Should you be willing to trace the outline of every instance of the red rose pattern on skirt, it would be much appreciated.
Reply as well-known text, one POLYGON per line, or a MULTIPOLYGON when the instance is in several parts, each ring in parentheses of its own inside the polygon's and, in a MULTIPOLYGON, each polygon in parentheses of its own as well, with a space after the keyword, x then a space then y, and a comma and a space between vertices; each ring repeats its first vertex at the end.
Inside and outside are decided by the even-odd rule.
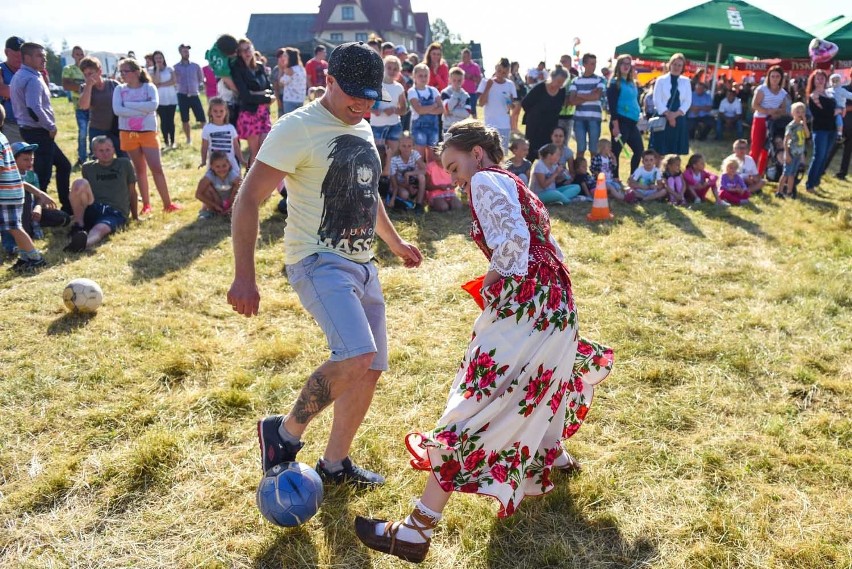
POLYGON ((489 495, 501 502, 499 517, 511 515, 525 496, 541 495, 554 488, 550 478, 552 464, 562 452, 561 440, 569 438, 579 429, 588 412, 596 385, 608 376, 613 364, 613 350, 579 337, 572 292, 555 279, 535 277, 507 277, 488 288, 483 295, 486 307, 475 323, 473 336, 452 386, 446 407, 436 429, 426 433, 410 433, 406 440, 413 468, 431 471, 444 490, 489 495))

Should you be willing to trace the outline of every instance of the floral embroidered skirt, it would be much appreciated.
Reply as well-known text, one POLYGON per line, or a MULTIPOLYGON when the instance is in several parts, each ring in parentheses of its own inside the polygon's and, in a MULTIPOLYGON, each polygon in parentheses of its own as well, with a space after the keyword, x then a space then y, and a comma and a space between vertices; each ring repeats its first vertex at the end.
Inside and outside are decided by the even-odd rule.
POLYGON ((511 515, 524 497, 544 494, 553 488, 550 476, 554 460, 562 454, 561 440, 569 438, 579 429, 589 409, 596 385, 608 376, 613 364, 613 350, 579 337, 576 312, 570 287, 562 285, 558 280, 515 276, 500 280, 483 293, 485 309, 475 322, 472 338, 451 388, 446 407, 436 429, 426 433, 410 433, 406 440, 413 468, 431 471, 444 490, 488 495, 500 501, 499 517, 511 515))

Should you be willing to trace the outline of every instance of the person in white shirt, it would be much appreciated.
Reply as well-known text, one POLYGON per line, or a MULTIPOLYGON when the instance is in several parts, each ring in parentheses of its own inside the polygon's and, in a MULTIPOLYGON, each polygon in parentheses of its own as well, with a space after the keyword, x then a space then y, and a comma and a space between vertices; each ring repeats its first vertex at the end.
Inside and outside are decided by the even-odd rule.
POLYGON ((743 117, 742 103, 734 89, 728 89, 725 97, 720 103, 716 120, 716 140, 721 140, 725 129, 728 128, 734 128, 736 132, 736 138, 739 139, 743 137, 743 132, 742 115, 743 117))
POLYGON ((510 69, 510 61, 506 58, 502 58, 496 66, 494 75, 487 79, 483 78, 477 90, 479 94, 479 104, 484 108, 484 121, 486 125, 495 128, 500 135, 504 152, 507 152, 510 139, 510 112, 514 101, 517 97, 517 90, 514 83, 508 80, 510 69))

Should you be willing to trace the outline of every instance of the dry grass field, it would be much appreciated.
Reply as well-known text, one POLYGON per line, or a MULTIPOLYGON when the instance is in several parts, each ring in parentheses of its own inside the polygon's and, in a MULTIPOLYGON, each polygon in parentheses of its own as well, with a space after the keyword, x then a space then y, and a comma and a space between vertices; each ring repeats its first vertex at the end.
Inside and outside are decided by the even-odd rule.
MULTIPOLYGON (((262 212, 258 261, 262 313, 250 321, 234 314, 224 299, 233 274, 229 227, 223 219, 197 220, 194 202, 200 132, 196 128, 194 145, 163 156, 173 195, 187 207, 178 214, 157 213, 83 255, 64 254, 65 232, 53 232, 40 244, 51 266, 35 276, 20 277, 0 266, 0 568, 387 568, 407 565, 361 548, 351 527, 354 515, 401 516, 421 489, 423 478, 408 467, 403 437, 411 429, 429 429, 440 412, 478 309, 458 285, 483 272, 486 263, 467 237, 468 213, 393 216, 400 233, 420 246, 427 260, 418 270, 405 270, 382 245, 377 251, 388 310, 392 362, 352 451, 355 460, 388 475, 388 485, 369 494, 330 488, 320 513, 300 529, 282 530, 263 521, 254 504, 254 490, 261 474, 254 423, 260 415, 286 411, 307 374, 325 358, 324 340, 282 275, 283 221, 270 200, 262 212), (60 297, 65 282, 80 276, 100 282, 106 299, 97 315, 87 318, 66 313, 60 297)), ((819 194, 783 201, 759 195, 750 206, 734 208, 613 205, 614 221, 590 225, 585 219, 588 203, 553 209, 553 226, 572 272, 583 334, 615 347, 616 370, 600 388, 588 421, 567 447, 586 467, 579 477, 559 479, 554 493, 526 501, 514 517, 497 521, 493 501, 461 494, 450 502, 425 568, 849 568, 852 560, 852 186, 827 176, 819 194)), ((331 418, 323 414, 309 431, 300 459, 312 465, 323 449, 331 418)), ((77 131, 69 103, 53 100, 61 121, 60 144, 71 157, 77 131)), ((709 143, 697 146, 715 169, 730 146, 709 143)))

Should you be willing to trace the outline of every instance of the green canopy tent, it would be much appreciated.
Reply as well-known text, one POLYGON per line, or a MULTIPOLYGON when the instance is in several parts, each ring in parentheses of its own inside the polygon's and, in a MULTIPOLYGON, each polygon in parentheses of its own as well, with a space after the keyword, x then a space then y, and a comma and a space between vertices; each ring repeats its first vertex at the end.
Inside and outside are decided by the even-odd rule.
MULTIPOLYGON (((615 55, 628 54, 635 57, 652 60, 667 60, 672 54, 678 52, 672 50, 649 48, 641 48, 639 37, 615 47, 615 55)), ((689 50, 680 51, 689 59, 696 61, 707 60, 709 56, 709 52, 705 51, 702 52, 689 50)))
POLYGON ((837 57, 841 59, 852 59, 852 17, 839 15, 813 27, 814 36, 835 43, 839 49, 837 57))
MULTIPOLYGON (((716 53, 716 70, 721 59, 734 55, 744 54, 752 57, 769 58, 781 58, 800 57, 807 52, 808 44, 812 38, 811 34, 773 15, 740 0, 711 0, 648 26, 644 35, 639 38, 640 56, 652 50, 657 53, 698 52, 716 53)), ((713 88, 714 92, 717 77, 714 71, 713 88)))

